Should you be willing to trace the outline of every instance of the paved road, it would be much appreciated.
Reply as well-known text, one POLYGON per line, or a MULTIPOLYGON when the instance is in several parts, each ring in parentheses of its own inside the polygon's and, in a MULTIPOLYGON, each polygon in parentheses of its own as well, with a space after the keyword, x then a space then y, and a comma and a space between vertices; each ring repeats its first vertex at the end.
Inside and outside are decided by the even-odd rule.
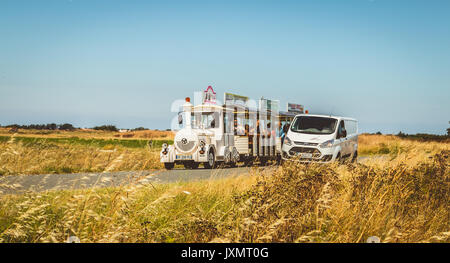
MULTIPOLYGON (((274 169, 269 167, 259 168, 237 167, 239 168, 212 169, 214 170, 200 168, 195 170, 175 169, 169 171, 165 170, 147 171, 111 172, 103 173, 88 173, 66 174, 25 175, 13 175, 0 177, 0 194, 17 194, 27 192, 39 192, 48 190, 77 189, 97 187, 119 186, 134 183, 168 183, 173 182, 196 181, 210 179, 217 179, 235 175, 240 175, 247 174, 252 169, 274 169)), ((380 157, 378 156, 373 156, 371 157, 359 157, 357 162, 380 157)))
POLYGON ((117 186, 134 183, 164 183, 190 181, 196 181, 210 179, 217 179, 235 175, 247 174, 251 168, 245 167, 239 167, 237 168, 215 169, 212 170, 199 168, 195 170, 175 169, 168 171, 164 170, 152 171, 109 172, 107 173, 88 173, 66 174, 25 175, 13 175, 0 177, 0 194, 17 194, 31 191, 38 192, 49 190, 68 189, 77 189, 95 187, 100 187, 117 186))

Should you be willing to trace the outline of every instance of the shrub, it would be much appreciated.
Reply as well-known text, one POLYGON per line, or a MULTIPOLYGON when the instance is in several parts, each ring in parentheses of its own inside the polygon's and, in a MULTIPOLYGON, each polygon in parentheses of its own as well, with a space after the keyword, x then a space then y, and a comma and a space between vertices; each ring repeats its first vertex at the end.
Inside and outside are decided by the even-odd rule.
POLYGON ((118 130, 116 126, 112 125, 103 125, 101 126, 97 126, 92 129, 96 130, 109 131, 117 132, 118 130))

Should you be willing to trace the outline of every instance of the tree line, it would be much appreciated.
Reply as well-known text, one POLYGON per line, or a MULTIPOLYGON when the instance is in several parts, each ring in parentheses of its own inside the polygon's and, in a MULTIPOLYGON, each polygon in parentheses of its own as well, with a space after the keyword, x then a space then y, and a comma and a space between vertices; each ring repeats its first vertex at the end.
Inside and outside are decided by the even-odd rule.
POLYGON ((60 124, 51 123, 49 124, 37 124, 23 125, 13 124, 5 126, 4 125, 5 128, 18 129, 27 129, 46 130, 74 130, 76 129, 73 125, 68 123, 60 124))
MULTIPOLYGON (((14 124, 3 126, 0 125, 0 127, 9 128, 15 130, 22 129, 29 130, 33 129, 34 130, 61 130, 72 131, 80 128, 75 127, 71 124, 69 123, 59 124, 53 123, 49 123, 51 124, 36 124, 24 125, 14 124)), ((110 131, 117 131, 119 130, 116 126, 112 125, 104 125, 100 126, 96 126, 91 129, 97 130, 110 131)))

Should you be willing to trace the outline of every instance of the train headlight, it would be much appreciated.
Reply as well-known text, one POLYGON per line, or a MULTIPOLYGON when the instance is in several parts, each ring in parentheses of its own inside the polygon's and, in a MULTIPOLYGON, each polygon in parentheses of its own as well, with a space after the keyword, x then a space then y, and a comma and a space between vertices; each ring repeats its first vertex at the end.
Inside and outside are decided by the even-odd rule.
POLYGON ((162 146, 162 154, 167 155, 168 151, 168 144, 167 143, 163 143, 162 146))
POLYGON ((205 152, 205 146, 206 144, 204 140, 202 140, 204 139, 200 140, 199 145, 200 148, 199 153, 203 155, 205 152))

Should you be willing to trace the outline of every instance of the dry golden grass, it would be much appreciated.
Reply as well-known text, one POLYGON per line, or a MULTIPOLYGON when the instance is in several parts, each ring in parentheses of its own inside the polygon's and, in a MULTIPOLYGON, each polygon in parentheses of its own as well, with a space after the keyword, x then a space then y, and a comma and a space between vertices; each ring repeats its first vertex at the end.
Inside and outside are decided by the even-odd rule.
POLYGON ((236 216, 242 220, 236 222, 235 230, 225 234, 228 240, 243 242, 364 242, 370 236, 379 236, 383 242, 450 242, 449 185, 450 179, 448 151, 435 155, 432 159, 422 160, 416 164, 400 162, 378 166, 366 165, 334 165, 316 166, 293 165, 281 168, 270 177, 259 180, 257 186, 245 195, 242 201, 245 209, 236 216))
POLYGON ((174 133, 170 131, 165 131, 147 130, 143 130, 141 131, 134 131, 123 133, 115 134, 114 137, 129 138, 135 138, 140 139, 138 138, 149 139, 172 139, 172 141, 174 137, 174 133))
POLYGON ((12 132, 7 128, 0 128, 0 136, 10 136, 15 133, 18 136, 28 137, 51 138, 68 138, 72 137, 85 138, 110 139, 115 138, 130 139, 128 138, 137 139, 173 139, 174 133, 170 131, 166 131, 148 130, 125 132, 125 133, 106 131, 102 131, 90 129, 79 129, 72 131, 54 130, 36 130, 20 129, 16 132, 12 132))
POLYGON ((443 150, 449 150, 450 141, 449 140, 441 142, 431 141, 419 141, 415 140, 403 139, 393 135, 374 135, 364 134, 359 136, 358 143, 358 151, 359 155, 363 156, 368 155, 376 155, 389 154, 394 156, 400 153, 404 153, 414 151, 418 152, 422 152, 425 154, 433 153, 443 150))
POLYGON ((0 242, 64 242, 69 236, 76 235, 84 242, 364 242, 370 236, 376 235, 384 242, 450 242, 450 236, 450 199, 449 144, 429 145, 418 142, 377 137, 379 143, 404 146, 403 150, 390 153, 384 158, 368 159, 356 164, 337 164, 319 165, 290 164, 264 171, 253 169, 250 175, 202 182, 152 185, 144 182, 121 187, 70 191, 56 191, 18 195, 4 195, 0 197, 0 242))
POLYGON ((201 229, 211 226, 213 222, 219 222, 225 219, 232 210, 236 209, 236 204, 231 200, 240 193, 251 188, 256 178, 251 175, 205 182, 179 183, 153 186, 140 184, 130 185, 117 188, 109 188, 86 190, 49 192, 40 194, 31 194, 0 197, 0 242, 64 242, 69 236, 76 235, 84 242, 187 242, 195 240, 201 241, 207 239, 211 233, 201 229))
POLYGON ((107 144, 102 147, 95 145, 72 143, 63 143, 47 141, 40 141, 25 143, 16 139, 13 137, 4 142, 0 142, 0 175, 35 174, 58 173, 90 172, 121 171, 159 169, 163 167, 159 161, 159 148, 155 148, 151 149, 147 147, 141 148, 131 148, 118 145, 107 144))

